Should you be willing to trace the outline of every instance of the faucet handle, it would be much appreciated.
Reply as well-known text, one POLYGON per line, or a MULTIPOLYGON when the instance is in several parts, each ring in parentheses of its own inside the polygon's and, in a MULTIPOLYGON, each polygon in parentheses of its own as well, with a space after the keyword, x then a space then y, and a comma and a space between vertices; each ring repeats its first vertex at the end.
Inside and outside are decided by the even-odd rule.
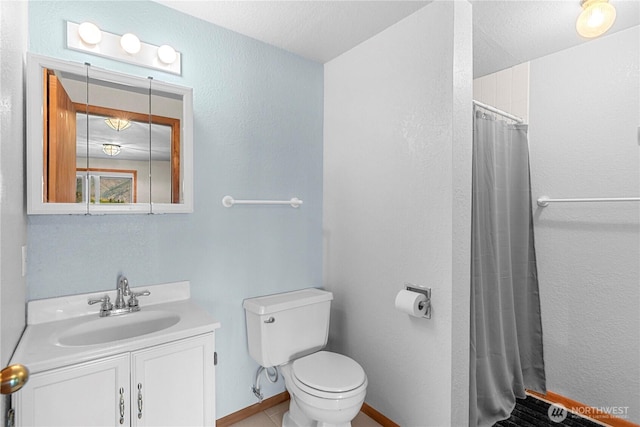
POLYGON ((105 294, 102 298, 96 299, 89 299, 87 304, 92 305, 98 303, 102 303, 101 308, 101 312, 104 312, 112 310, 113 306, 114 305, 110 302, 110 298, 108 294, 105 294))
POLYGON ((105 294, 102 298, 96 299, 90 299, 88 300, 88 304, 91 305, 98 303, 104 303, 102 304, 109 303, 110 303, 110 298, 108 294, 105 294))
POLYGON ((128 301, 128 306, 132 308, 134 307, 138 307, 139 305, 137 298, 137 297, 144 296, 148 296, 151 294, 150 291, 146 290, 145 291, 139 292, 130 292, 130 297, 128 301))

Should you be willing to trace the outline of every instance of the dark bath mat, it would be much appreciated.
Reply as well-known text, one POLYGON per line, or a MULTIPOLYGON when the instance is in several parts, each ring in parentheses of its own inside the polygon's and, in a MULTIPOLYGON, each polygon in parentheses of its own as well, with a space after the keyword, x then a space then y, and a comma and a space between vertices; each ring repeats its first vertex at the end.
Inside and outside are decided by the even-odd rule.
POLYGON ((566 418, 560 422, 553 422, 549 417, 549 410, 550 404, 528 395, 526 399, 518 399, 515 407, 508 419, 494 424, 494 427, 555 427, 560 426, 583 427, 602 427, 602 426, 587 419, 568 412, 566 418))

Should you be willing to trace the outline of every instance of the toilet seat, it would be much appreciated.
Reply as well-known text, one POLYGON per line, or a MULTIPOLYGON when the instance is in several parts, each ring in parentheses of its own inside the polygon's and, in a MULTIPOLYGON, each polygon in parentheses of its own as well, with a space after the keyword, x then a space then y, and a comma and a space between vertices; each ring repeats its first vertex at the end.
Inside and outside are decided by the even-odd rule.
POLYGON ((327 399, 344 399, 358 395, 367 385, 367 379, 363 369, 357 362, 347 356, 326 351, 320 351, 293 361, 291 368, 291 377, 296 386, 302 391, 314 396, 327 399))

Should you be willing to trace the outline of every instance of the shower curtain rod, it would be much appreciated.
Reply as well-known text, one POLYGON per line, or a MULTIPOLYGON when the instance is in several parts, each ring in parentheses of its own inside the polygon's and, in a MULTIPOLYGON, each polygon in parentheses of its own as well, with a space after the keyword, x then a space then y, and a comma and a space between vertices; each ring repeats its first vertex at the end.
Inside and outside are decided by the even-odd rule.
POLYGON ((640 201, 640 197, 618 198, 584 198, 562 199, 551 199, 545 196, 543 196, 537 199, 537 205, 541 207, 545 207, 554 202, 625 202, 640 201))
POLYGON ((503 111, 489 105, 480 102, 475 100, 472 100, 473 104, 477 106, 497 114, 501 115, 518 123, 524 123, 524 120, 521 118, 503 111))

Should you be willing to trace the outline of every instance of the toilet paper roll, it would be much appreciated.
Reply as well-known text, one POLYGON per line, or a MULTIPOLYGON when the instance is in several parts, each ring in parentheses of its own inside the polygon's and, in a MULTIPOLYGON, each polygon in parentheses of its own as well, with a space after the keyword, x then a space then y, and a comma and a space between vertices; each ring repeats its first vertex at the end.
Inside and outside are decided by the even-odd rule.
POLYGON ((424 294, 415 292, 408 290, 401 290, 397 295, 395 301, 395 307, 400 311, 416 317, 423 317, 426 313, 427 309, 426 298, 424 294))

